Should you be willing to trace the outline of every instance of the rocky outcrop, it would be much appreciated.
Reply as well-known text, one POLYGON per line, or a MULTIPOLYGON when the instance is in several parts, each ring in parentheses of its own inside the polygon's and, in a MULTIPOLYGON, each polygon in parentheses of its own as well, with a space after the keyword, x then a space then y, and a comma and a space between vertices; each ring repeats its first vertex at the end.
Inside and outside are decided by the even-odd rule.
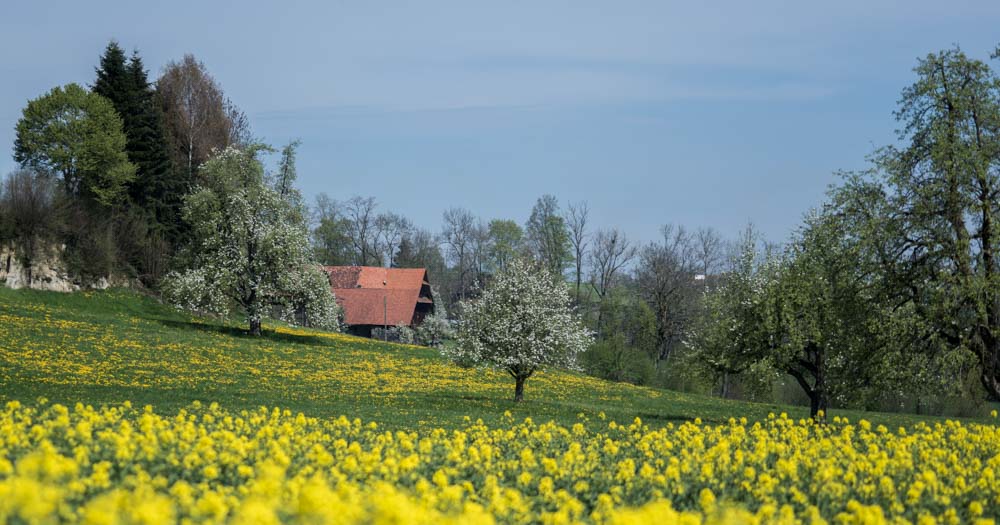
POLYGON ((71 276, 62 260, 61 253, 65 247, 59 246, 51 246, 47 249, 43 250, 41 255, 35 258, 30 268, 26 268, 18 258, 17 252, 11 246, 0 246, 0 283, 10 288, 16 289, 25 288, 63 292, 69 292, 76 291, 82 288, 93 289, 103 289, 112 285, 107 278, 102 278, 95 282, 84 284, 71 276))

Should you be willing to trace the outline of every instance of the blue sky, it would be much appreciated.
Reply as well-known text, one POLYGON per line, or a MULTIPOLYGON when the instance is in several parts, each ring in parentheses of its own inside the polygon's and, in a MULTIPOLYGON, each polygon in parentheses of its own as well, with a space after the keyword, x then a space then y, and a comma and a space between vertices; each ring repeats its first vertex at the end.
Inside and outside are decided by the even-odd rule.
POLYGON ((620 227, 636 239, 653 240, 661 223, 714 227, 732 237, 751 219, 773 242, 785 239, 809 208, 818 204, 837 169, 859 169, 873 148, 895 141, 892 111, 918 57, 958 43, 970 55, 985 59, 1000 41, 1000 1, 693 2, 526 2, 227 2, 174 0, 160 5, 96 1, 4 2, 0 19, 0 145, 0 173, 12 170, 13 127, 26 101, 69 81, 90 84, 99 54, 110 38, 140 51, 154 78, 166 62, 190 52, 203 61, 231 98, 250 115, 255 134, 277 147, 295 137, 302 140, 299 159, 300 185, 309 198, 322 191, 341 199, 357 194, 375 196, 384 208, 409 216, 417 224, 437 231, 444 208, 463 205, 482 217, 525 219, 538 195, 551 192, 563 202, 588 200, 594 224, 620 227))

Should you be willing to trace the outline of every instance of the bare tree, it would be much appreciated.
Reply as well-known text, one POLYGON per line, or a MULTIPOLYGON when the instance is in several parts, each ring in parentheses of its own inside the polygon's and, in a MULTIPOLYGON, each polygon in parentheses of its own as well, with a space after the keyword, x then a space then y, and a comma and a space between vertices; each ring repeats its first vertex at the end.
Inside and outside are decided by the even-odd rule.
POLYGON ((232 144, 248 143, 250 138, 248 119, 224 95, 220 87, 208 72, 204 64, 188 53, 181 61, 168 63, 157 83, 157 91, 164 113, 164 122, 172 147, 172 153, 175 166, 183 167, 189 180, 193 180, 196 169, 216 151, 232 144))
POLYGON ((481 219, 477 219, 472 231, 471 253, 472 257, 472 280, 481 284, 487 272, 490 261, 491 239, 489 227, 487 223, 481 219))
POLYGON ((580 303, 580 298, 584 258, 587 252, 589 241, 589 236, 587 232, 587 227, 589 216, 589 208, 585 200, 578 203, 570 203, 568 206, 568 212, 565 219, 573 252, 575 267, 576 303, 580 303))
POLYGON ((331 265, 346 265, 354 262, 354 245, 350 235, 351 224, 345 215, 341 204, 334 200, 324 193, 320 193, 316 197, 310 220, 310 227, 312 243, 314 254, 318 262, 331 265))
POLYGON ((661 227, 662 241, 650 244, 642 250, 636 275, 641 293, 656 315, 657 327, 657 342, 659 350, 657 364, 668 359, 673 351, 680 343, 696 312, 699 289, 695 279, 698 269, 697 253, 693 246, 693 236, 682 227, 671 225, 661 227))
POLYGON ((377 205, 374 197, 366 197, 354 196, 343 204, 342 211, 348 222, 347 233, 353 246, 355 254, 355 264, 363 266, 380 264, 381 262, 378 256, 376 244, 376 211, 377 205))
POLYGON ((447 255, 452 262, 457 273, 458 279, 457 295, 459 300, 465 300, 470 284, 470 274, 472 270, 472 255, 476 224, 476 220, 472 213, 463 208, 453 207, 444 212, 443 219, 442 240, 447 246, 447 255))
POLYGON ((422 228, 413 227, 400 242, 394 261, 398 267, 407 268, 426 268, 435 279, 442 279, 446 264, 437 237, 429 231, 422 228))
POLYGON ((698 271, 707 279, 714 274, 718 273, 721 265, 725 259, 726 246, 720 234, 714 228, 699 228, 695 234, 693 240, 694 255, 697 261, 698 271))
POLYGON ((387 212, 378 215, 374 221, 375 235, 374 235, 376 250, 381 258, 383 263, 387 267, 395 267, 395 256, 403 239, 407 237, 413 229, 412 223, 406 218, 392 212, 387 212))
POLYGON ((633 246, 625 234, 616 228, 598 230, 594 235, 593 243, 588 255, 592 284, 598 295, 603 299, 614 284, 619 272, 634 260, 638 253, 638 248, 633 246))
MULTIPOLYGON (((28 286, 32 281, 32 267, 46 237, 53 233, 54 219, 55 184, 52 178, 43 173, 22 169, 9 174, 4 182, 2 196, 0 200, 0 211, 10 228, 16 256, 27 274, 28 286)), ((9 271, 10 260, 5 262, 9 271)))
POLYGON ((229 125, 229 129, 228 144, 240 147, 246 147, 255 141, 252 133, 248 116, 227 97, 224 106, 229 125))

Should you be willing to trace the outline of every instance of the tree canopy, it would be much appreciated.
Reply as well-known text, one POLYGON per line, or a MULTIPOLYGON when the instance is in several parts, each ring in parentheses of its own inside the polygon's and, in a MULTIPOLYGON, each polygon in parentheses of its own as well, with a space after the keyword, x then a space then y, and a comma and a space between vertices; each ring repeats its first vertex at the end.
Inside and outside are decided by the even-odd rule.
POLYGON ((100 95, 89 92, 77 84, 70 84, 63 87, 56 87, 44 95, 29 102, 16 126, 15 160, 24 166, 60 176, 67 193, 84 198, 104 207, 111 207, 121 204, 126 196, 125 189, 135 176, 135 165, 129 162, 125 149, 126 137, 122 130, 122 122, 111 103, 100 95))
POLYGON ((308 309, 311 325, 331 328, 337 326, 337 308, 327 280, 318 275, 321 271, 311 260, 304 214, 293 207, 265 177, 263 163, 256 157, 269 149, 261 144, 244 149, 230 147, 206 162, 201 171, 199 187, 185 199, 184 218, 192 228, 188 257, 191 262, 187 270, 169 275, 163 289, 174 304, 191 309, 210 311, 225 314, 235 305, 246 315, 251 335, 261 335, 261 320, 271 307, 308 309))
POLYGON ((456 360, 486 365, 507 371, 515 380, 515 401, 522 401, 525 381, 541 368, 549 366, 576 367, 576 357, 593 342, 589 331, 583 327, 579 318, 573 311, 567 288, 537 265, 515 259, 493 277, 479 298, 464 304, 458 334, 458 345, 448 353, 456 360))
POLYGON ((123 122, 123 130, 126 136, 126 152, 130 161, 136 166, 136 177, 129 185, 129 194, 134 204, 150 219, 157 229, 167 232, 175 242, 180 215, 181 198, 191 189, 179 182, 172 170, 167 140, 163 125, 163 116, 140 56, 136 51, 127 61, 124 52, 117 42, 111 40, 101 58, 92 90, 110 101, 123 122))

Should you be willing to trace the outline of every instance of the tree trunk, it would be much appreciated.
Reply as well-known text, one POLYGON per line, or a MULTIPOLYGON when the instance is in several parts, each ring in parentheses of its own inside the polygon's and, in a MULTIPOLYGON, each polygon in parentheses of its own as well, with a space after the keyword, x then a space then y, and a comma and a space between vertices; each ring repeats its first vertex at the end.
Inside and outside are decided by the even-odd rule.
POLYGON ((576 305, 579 306, 580 304, 580 295, 582 282, 582 268, 580 262, 580 257, 579 254, 577 258, 576 273, 576 305))
POLYGON ((515 389, 514 401, 519 402, 523 401, 524 395, 524 385, 527 378, 523 375, 519 375, 515 377, 516 384, 515 389))
POLYGON ((252 317, 249 322, 249 331, 250 335, 257 336, 262 336, 261 322, 260 318, 252 317))
POLYGON ((822 411, 825 417, 828 410, 828 393, 825 384, 825 350, 821 347, 814 349, 814 363, 815 367, 814 376, 814 385, 811 403, 811 417, 817 420, 818 412, 822 411))
POLYGON ((825 419, 828 409, 828 402, 826 393, 822 390, 814 390, 809 392, 810 402, 810 417, 815 420, 817 420, 819 411, 823 411, 825 419))
POLYGON ((810 417, 817 420, 820 409, 826 416, 828 409, 828 393, 825 387, 825 372, 823 360, 823 353, 821 349, 813 347, 805 353, 812 354, 813 362, 801 360, 786 369, 786 372, 796 380, 810 400, 810 417), (811 385, 806 377, 807 373, 813 376, 813 382, 811 385))
POLYGON ((980 379, 990 401, 996 401, 1000 400, 1000 382, 995 374, 995 368, 984 366, 980 375, 980 379))

